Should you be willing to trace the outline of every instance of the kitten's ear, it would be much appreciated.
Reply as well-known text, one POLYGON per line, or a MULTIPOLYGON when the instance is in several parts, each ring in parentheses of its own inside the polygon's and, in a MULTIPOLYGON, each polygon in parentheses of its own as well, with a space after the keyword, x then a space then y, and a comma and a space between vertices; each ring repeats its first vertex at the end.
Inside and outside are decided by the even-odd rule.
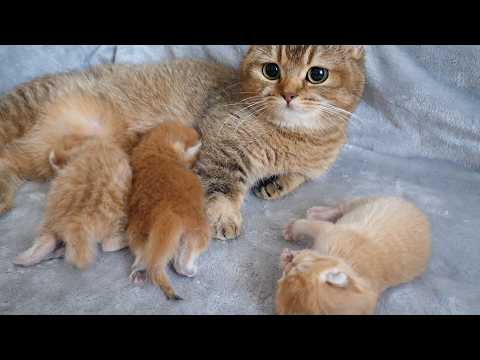
POLYGON ((347 274, 338 270, 339 269, 330 269, 321 274, 321 277, 322 281, 333 286, 344 288, 348 285, 349 279, 347 274))
POLYGON ((192 160, 198 153, 199 152, 202 145, 201 141, 200 143, 199 141, 198 143, 191 147, 185 149, 185 156, 187 160, 192 160))
POLYGON ((365 47, 362 45, 348 45, 352 57, 356 60, 360 60, 364 58, 365 56, 365 47))

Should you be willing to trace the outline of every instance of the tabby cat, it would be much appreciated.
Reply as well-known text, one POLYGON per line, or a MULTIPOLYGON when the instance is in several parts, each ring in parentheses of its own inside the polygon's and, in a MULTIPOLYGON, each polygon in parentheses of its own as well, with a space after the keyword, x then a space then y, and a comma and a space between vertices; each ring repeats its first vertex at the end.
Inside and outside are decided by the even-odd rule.
POLYGON ((138 65, 101 65, 85 71, 45 76, 20 86, 0 99, 0 214, 12 208, 16 190, 24 180, 48 180, 54 174, 48 163, 49 150, 65 135, 92 136, 108 139, 129 151, 133 139, 164 122, 180 119, 184 125, 193 126, 201 133, 203 145, 196 168, 207 196, 207 212, 214 236, 219 239, 234 239, 240 234, 242 202, 247 191, 253 187, 255 195, 264 199, 277 199, 289 193, 306 181, 320 176, 335 160, 346 138, 347 121, 361 99, 364 86, 364 51, 362 46, 342 45, 264 45, 249 47, 239 69, 201 60, 177 60, 162 64, 138 65))

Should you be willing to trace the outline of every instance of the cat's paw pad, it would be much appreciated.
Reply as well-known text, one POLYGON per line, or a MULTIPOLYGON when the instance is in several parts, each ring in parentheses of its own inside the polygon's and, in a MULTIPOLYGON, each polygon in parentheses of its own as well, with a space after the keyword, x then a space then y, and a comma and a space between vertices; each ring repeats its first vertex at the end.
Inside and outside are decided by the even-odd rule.
POLYGON ((224 198, 218 198, 207 203, 207 213, 212 231, 213 238, 220 240, 231 240, 237 238, 240 234, 242 220, 240 211, 236 209, 228 199, 224 198))
POLYGON ((254 195, 261 199, 268 200, 274 200, 282 197, 288 193, 284 184, 282 182, 280 177, 274 176, 275 177, 268 178, 261 181, 255 186, 253 187, 253 191, 254 195))
POLYGON ((129 277, 130 282, 134 284, 135 285, 144 285, 147 280, 147 274, 145 270, 133 270, 129 277))

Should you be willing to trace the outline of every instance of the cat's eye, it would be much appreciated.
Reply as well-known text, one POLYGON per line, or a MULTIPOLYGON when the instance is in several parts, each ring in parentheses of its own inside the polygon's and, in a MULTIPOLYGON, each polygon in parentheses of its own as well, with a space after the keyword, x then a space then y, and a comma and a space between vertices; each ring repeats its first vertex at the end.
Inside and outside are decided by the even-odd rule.
POLYGON ((263 65, 263 69, 262 70, 263 74, 267 79, 272 80, 276 80, 280 78, 280 73, 281 75, 280 69, 278 65, 274 63, 268 63, 263 65))
POLYGON ((329 73, 327 69, 320 67, 312 67, 307 73, 307 79, 310 83, 315 84, 320 84, 324 82, 328 79, 329 73))

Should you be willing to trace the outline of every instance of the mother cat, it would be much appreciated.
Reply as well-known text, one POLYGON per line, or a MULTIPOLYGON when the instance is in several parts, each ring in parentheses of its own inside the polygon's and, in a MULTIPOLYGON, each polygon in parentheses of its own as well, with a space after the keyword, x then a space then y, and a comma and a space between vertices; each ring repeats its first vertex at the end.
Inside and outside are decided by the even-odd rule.
POLYGON ((196 170, 200 176, 207 196, 207 210, 214 236, 219 239, 233 239, 239 235, 241 224, 241 204, 248 189, 253 186, 256 196, 266 199, 276 199, 290 192, 308 180, 320 176, 334 161, 346 138, 347 121, 359 102, 364 88, 364 51, 361 46, 339 45, 267 45, 250 47, 238 70, 218 64, 196 60, 178 60, 163 64, 147 65, 101 65, 82 72, 74 72, 42 77, 20 86, 0 99, 0 214, 11 209, 16 190, 24 180, 43 181, 53 176, 48 160, 50 149, 66 135, 108 138, 128 152, 139 136, 164 121, 178 121, 197 128, 203 136, 203 146, 196 170))

